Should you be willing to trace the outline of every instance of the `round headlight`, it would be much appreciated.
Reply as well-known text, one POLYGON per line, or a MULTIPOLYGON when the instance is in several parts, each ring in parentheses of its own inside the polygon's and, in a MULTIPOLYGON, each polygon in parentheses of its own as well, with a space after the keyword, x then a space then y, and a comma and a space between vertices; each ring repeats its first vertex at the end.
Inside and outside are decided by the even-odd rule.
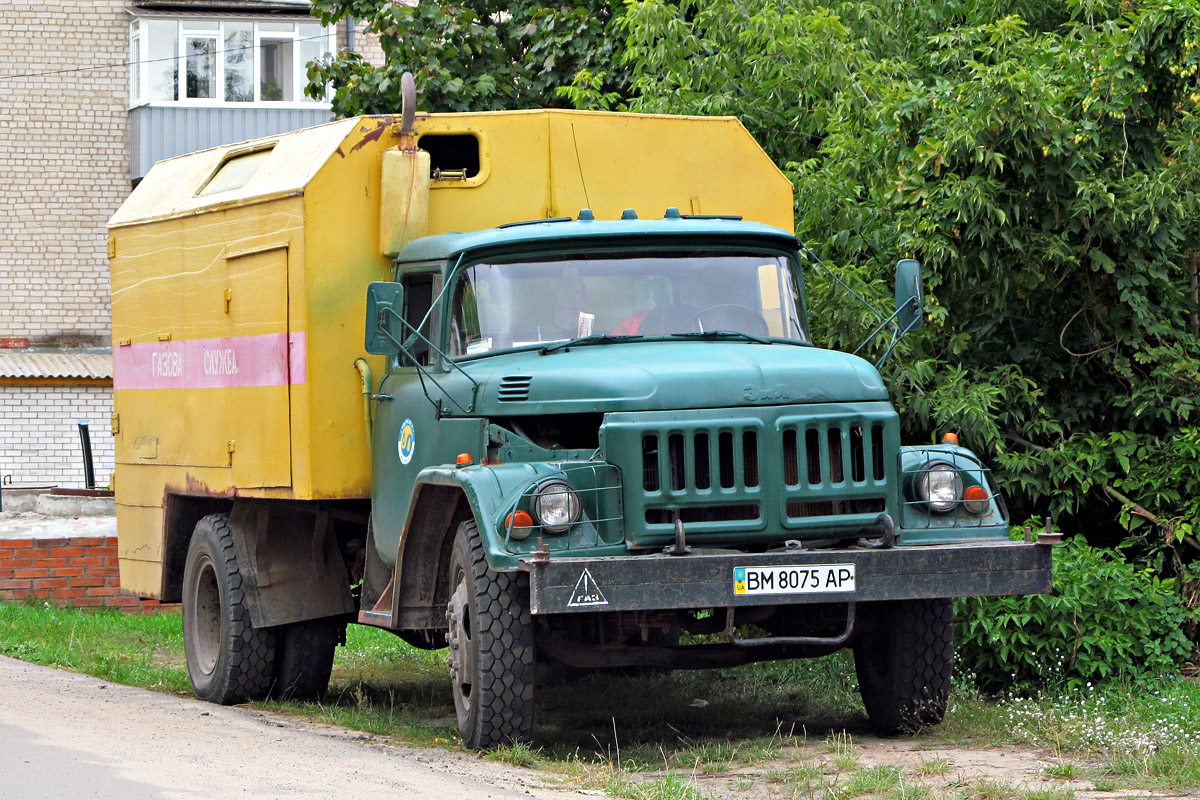
POLYGON ((916 491, 919 499, 925 502, 931 511, 938 513, 946 513, 952 511, 962 499, 963 487, 962 479, 957 469, 947 462, 930 462, 922 470, 916 481, 916 491))
POLYGON ((533 501, 534 514, 541 526, 549 533, 562 533, 579 519, 581 508, 579 496, 570 486, 560 481, 550 481, 537 488, 533 501))

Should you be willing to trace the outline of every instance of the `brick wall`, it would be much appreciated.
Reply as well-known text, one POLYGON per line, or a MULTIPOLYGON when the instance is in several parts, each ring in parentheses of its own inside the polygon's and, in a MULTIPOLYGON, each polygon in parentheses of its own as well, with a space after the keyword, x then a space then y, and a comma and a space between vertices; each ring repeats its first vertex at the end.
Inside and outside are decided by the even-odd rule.
POLYGON ((128 610, 152 610, 175 606, 138 598, 120 588, 116 537, 73 537, 69 538, 0 540, 0 600, 23 601, 32 599, 48 601, 56 605, 80 607, 116 607, 128 610))
MULTIPOLYGON (((385 57, 377 35, 365 33, 365 23, 361 20, 355 20, 355 50, 363 55, 366 61, 377 68, 385 64, 385 57)), ((347 23, 343 22, 339 25, 337 35, 337 47, 344 50, 347 46, 347 23)))
MULTIPOLYGON (((130 193, 129 154, 129 67, 129 21, 126 0, 80 0, 64 5, 38 0, 6 0, 0 4, 0 162, 0 337, 28 337, 33 345, 106 346, 111 343, 106 221, 130 193)), ((108 433, 112 391, 105 389, 0 387, 0 474, 17 482, 83 486, 83 472, 74 420, 90 418, 98 483, 105 485, 112 470, 112 443, 108 433)), ((377 39, 360 34, 355 43, 373 63, 383 63, 377 39)))
POLYGON ((111 388, 103 386, 0 386, 0 476, 16 484, 53 484, 70 487, 84 487, 84 472, 76 420, 90 420, 89 433, 92 445, 95 477, 99 487, 107 486, 114 467, 114 441, 110 431, 112 408, 111 388))
POLYGON ((128 19, 125 0, 78 0, 69 4, 50 4, 37 0, 9 0, 0 7, 0 75, 6 78, 0 103, 0 287, 0 336, 27 336, 35 343, 83 337, 92 344, 107 344, 110 334, 105 222, 130 192, 127 137, 128 67, 112 67, 14 79, 10 76, 122 63, 128 60, 128 19))

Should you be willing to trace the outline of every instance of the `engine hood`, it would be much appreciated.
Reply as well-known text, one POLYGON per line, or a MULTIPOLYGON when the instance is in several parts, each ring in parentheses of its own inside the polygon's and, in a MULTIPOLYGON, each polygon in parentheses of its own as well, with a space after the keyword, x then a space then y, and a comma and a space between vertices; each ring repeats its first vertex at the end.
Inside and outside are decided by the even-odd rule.
POLYGON ((476 413, 488 416, 714 408, 745 406, 887 400, 887 393, 878 371, 863 359, 845 353, 795 345, 712 341, 634 342, 578 347, 542 355, 538 350, 500 354, 464 363, 464 369, 480 385, 475 404, 476 413))

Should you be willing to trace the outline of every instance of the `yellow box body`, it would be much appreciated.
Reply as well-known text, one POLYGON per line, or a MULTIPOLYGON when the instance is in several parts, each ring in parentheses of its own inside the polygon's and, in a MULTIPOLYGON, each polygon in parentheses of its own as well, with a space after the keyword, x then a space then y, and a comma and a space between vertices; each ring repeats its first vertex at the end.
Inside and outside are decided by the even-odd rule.
MULTIPOLYGON (((384 361, 363 351, 366 284, 391 278, 391 260, 380 251, 405 233, 381 204, 384 152, 400 145, 398 118, 361 116, 254 142, 217 148, 159 162, 109 221, 114 359, 115 478, 122 585, 144 596, 161 596, 165 501, 169 495, 277 498, 299 500, 369 498, 371 489, 369 451, 356 358, 366 358, 378 376, 384 361)), ((418 116, 416 136, 470 134, 479 142, 479 171, 470 178, 432 181, 425 216, 421 199, 407 196, 401 205, 414 235, 476 230, 518 220, 571 216, 589 206, 599 220, 618 218, 626 207, 644 217, 660 217, 670 205, 687 214, 733 214, 791 230, 793 188, 736 119, 538 110, 418 116)))

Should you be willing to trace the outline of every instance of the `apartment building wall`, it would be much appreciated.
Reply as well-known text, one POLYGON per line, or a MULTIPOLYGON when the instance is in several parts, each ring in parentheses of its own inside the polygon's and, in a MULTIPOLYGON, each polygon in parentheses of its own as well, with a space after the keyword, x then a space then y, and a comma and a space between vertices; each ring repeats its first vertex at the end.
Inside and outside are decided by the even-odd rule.
POLYGON ((7 0, 0 8, 0 288, 0 338, 27 337, 32 345, 109 345, 110 334, 105 222, 130 192, 127 124, 128 72, 120 65, 74 72, 77 68, 120 64, 128 60, 128 21, 123 0, 78 0, 70 4, 7 0))
MULTIPOLYGON (((75 420, 90 419, 97 481, 104 486, 114 467, 109 421, 112 410, 111 388, 93 380, 71 385, 71 371, 29 377, 26 354, 52 353, 91 358, 111 347, 106 221, 131 191, 130 144, 130 3, 125 0, 80 0, 66 5, 30 0, 0 1, 0 478, 15 484, 84 485, 75 420)), ((377 40, 359 32, 354 43, 374 63, 383 63, 377 40)), ((346 42, 344 25, 338 43, 346 42)))

